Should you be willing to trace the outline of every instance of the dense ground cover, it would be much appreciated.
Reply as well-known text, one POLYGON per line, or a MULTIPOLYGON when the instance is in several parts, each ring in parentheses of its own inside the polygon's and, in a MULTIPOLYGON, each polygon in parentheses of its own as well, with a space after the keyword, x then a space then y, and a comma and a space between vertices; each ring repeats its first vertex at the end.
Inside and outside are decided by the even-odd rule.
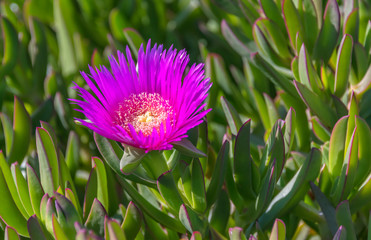
POLYGON ((370 239, 371 181, 371 56, 371 4, 365 0, 182 0, 178 1, 120 0, 5 0, 0 2, 0 54, 2 63, 0 69, 0 195, 0 236, 6 239, 30 238, 35 239, 250 239, 370 239), (105 124, 105 114, 118 114, 103 102, 121 97, 125 100, 119 103, 122 115, 134 107, 150 105, 154 101, 160 102, 161 108, 150 107, 137 116, 140 125, 131 132, 126 115, 113 116, 116 132, 107 123, 102 130, 92 126, 105 124), (154 125, 157 135, 153 135, 146 124, 158 116, 170 120, 167 126, 154 125), (171 54, 173 48, 187 51, 190 63, 181 70, 185 55, 179 53, 174 61, 171 54), (142 92, 156 93, 147 98, 145 105, 135 105, 136 94, 142 92), (152 44, 163 44, 163 48, 150 53, 146 47, 150 38, 152 44), (95 76, 89 67, 105 66, 108 70, 95 76), (80 102, 81 113, 70 99, 87 100, 93 107, 80 102), (117 50, 122 51, 130 66, 121 64, 117 50), (143 81, 137 86, 128 76, 129 72, 143 81), (124 84, 110 83, 109 71, 124 84), (118 71, 109 56, 117 57, 122 72, 118 71), (198 114, 194 114, 203 100, 206 104, 198 114), (162 108, 168 115, 153 114, 162 108), (92 82, 80 72, 90 73, 92 82), (206 64, 192 68, 193 62, 206 64), (143 43, 146 56, 139 48, 143 43), (144 136, 140 135, 138 129, 145 130, 144 136), (208 90, 208 78, 213 86, 208 90), (130 63, 128 50, 134 60, 130 63), (132 86, 123 88, 131 80, 132 86), (186 130, 188 137, 182 138, 186 130))

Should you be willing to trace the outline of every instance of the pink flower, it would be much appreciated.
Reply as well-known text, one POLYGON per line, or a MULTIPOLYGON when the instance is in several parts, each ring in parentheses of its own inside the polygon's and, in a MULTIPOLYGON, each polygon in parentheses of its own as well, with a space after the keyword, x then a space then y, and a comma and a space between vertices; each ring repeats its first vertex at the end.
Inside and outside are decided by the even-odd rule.
POLYGON ((90 67, 90 75, 80 72, 93 93, 75 84, 75 88, 83 100, 69 99, 81 108, 76 110, 82 112, 87 119, 76 119, 85 126, 105 137, 146 151, 157 150, 167 150, 172 148, 171 143, 177 142, 186 137, 186 132, 201 123, 203 118, 211 109, 205 110, 205 99, 211 86, 210 79, 205 79, 203 64, 193 64, 188 71, 184 71, 190 59, 185 50, 178 51, 172 48, 163 50, 163 46, 155 44, 152 48, 149 40, 145 53, 142 45, 138 53, 138 62, 134 63, 128 46, 126 50, 126 56, 119 51, 117 61, 113 56, 109 57, 111 72, 103 65, 99 69, 90 67))

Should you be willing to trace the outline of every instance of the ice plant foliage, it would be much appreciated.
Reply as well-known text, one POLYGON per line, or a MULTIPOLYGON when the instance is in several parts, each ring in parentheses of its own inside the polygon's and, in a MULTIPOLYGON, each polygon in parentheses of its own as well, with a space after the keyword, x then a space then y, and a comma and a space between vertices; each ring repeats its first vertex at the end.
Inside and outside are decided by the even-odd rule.
POLYGON ((211 109, 205 110, 205 99, 211 86, 210 80, 205 78, 203 64, 193 64, 187 72, 189 57, 185 50, 178 51, 172 47, 167 50, 161 45, 155 44, 152 48, 149 40, 145 52, 143 44, 139 50, 137 63, 133 60, 130 50, 126 47, 126 56, 118 50, 117 59, 113 56, 109 57, 111 71, 104 66, 97 68, 90 67, 90 75, 80 72, 93 93, 75 84, 76 88, 83 100, 71 99, 72 102, 77 104, 81 109, 76 109, 83 113, 87 119, 77 119, 85 126, 103 136, 128 145, 147 150, 145 151, 172 149, 172 142, 177 142, 186 137, 187 131, 201 123, 203 118, 211 109))

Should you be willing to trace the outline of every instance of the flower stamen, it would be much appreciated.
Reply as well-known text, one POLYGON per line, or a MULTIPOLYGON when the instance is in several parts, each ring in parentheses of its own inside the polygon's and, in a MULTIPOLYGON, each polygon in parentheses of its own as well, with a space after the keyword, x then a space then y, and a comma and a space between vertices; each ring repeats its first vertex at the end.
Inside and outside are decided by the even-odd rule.
POLYGON ((133 126, 137 133, 142 132, 144 136, 148 136, 152 134, 153 128, 155 128, 159 133, 161 124, 165 127, 167 119, 170 118, 170 124, 173 125, 174 113, 173 109, 168 100, 165 100, 160 94, 156 93, 151 93, 143 92, 139 94, 133 94, 118 104, 118 107, 116 111, 116 115, 114 119, 114 123, 120 125, 130 133, 129 127, 130 123, 133 126))

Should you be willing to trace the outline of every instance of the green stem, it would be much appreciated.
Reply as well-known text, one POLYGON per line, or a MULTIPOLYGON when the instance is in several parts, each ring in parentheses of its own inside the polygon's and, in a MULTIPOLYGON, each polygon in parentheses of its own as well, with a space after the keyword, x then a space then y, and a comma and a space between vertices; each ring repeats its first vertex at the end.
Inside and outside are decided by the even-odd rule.
POLYGON ((157 181, 158 177, 169 170, 166 160, 162 153, 162 151, 152 151, 149 153, 143 158, 142 165, 151 177, 157 181))

